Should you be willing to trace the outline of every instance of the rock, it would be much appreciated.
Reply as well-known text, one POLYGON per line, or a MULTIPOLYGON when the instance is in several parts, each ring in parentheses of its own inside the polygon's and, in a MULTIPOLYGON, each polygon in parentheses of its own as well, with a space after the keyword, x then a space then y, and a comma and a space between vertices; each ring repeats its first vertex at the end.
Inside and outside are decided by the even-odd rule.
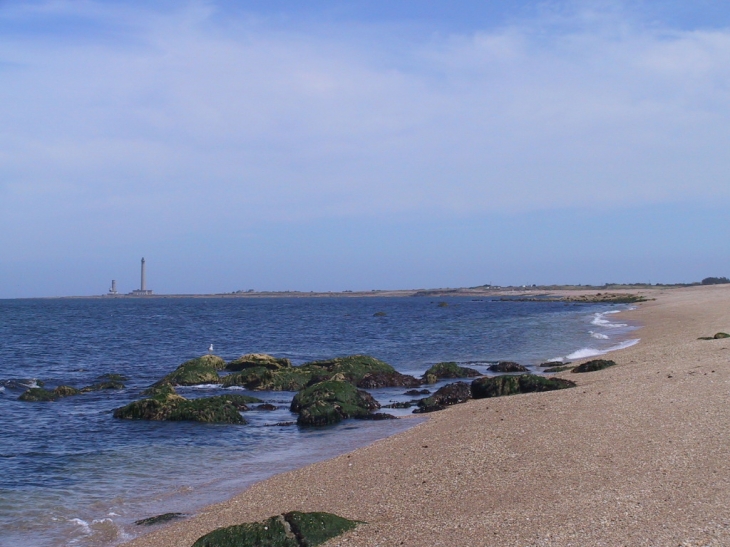
POLYGON ((401 409, 409 408, 413 406, 414 402, 396 402, 388 404, 382 406, 382 408, 401 409))
POLYGON ((221 382, 218 371, 224 369, 226 365, 225 361, 220 357, 213 355, 204 355, 204 356, 187 361, 179 366, 175 371, 169 374, 157 383, 168 383, 173 386, 178 385, 183 386, 205 384, 217 384, 221 382))
POLYGON ((523 393, 548 391, 573 387, 576 385, 574 382, 559 378, 547 378, 530 374, 525 374, 521 375, 512 375, 498 376, 490 378, 481 378, 473 381, 471 385, 472 398, 477 399, 511 395, 523 393))
POLYGON ((424 413, 442 410, 448 406, 465 402, 472 398, 471 389, 468 383, 464 382, 456 382, 442 387, 429 397, 423 399, 418 402, 418 408, 413 413, 424 413))
POLYGON ((404 395, 413 396, 426 395, 430 395, 431 391, 427 389, 423 389, 419 390, 414 389, 405 392, 404 395))
POLYGON ((356 418, 362 420, 366 420, 377 421, 384 420, 399 419, 391 414, 383 413, 372 413, 368 414, 364 414, 356 418))
POLYGON ((278 410, 276 409, 279 408, 272 404, 266 403, 258 405, 254 408, 257 410, 267 411, 271 411, 278 410))
POLYGON ((19 396, 19 400, 29 402, 48 402, 55 401, 61 398, 77 395, 81 393, 81 391, 70 386, 65 385, 61 385, 52 390, 45 389, 40 387, 29 389, 19 396))
POLYGON ((482 375, 481 373, 474 369, 459 366, 456 362, 441 362, 432 366, 424 373, 423 377, 424 383, 436 383, 438 379, 449 379, 473 377, 477 377, 482 375))
POLYGON ((184 514, 180 513, 167 513, 135 521, 135 525, 151 526, 158 524, 163 523, 182 518, 184 518, 184 514))
POLYGON ((571 363, 567 361, 563 362, 564 361, 547 361, 549 362, 544 362, 539 365, 540 368, 552 367, 568 365, 571 363))
POLYGON ((274 370, 291 367, 292 365, 290 360, 285 358, 276 358, 267 354, 246 354, 235 360, 230 362, 225 366, 225 370, 235 372, 251 368, 263 367, 267 369, 274 370))
POLYGON ((359 522, 343 518, 333 514, 321 512, 304 513, 298 512, 291 512, 254 523, 247 523, 218 529, 199 538, 191 547, 315 547, 358 526, 359 522))
POLYGON ((402 374, 396 371, 392 372, 379 372, 366 374, 356 385, 358 388, 369 389, 374 389, 388 387, 415 387, 420 386, 422 381, 412 376, 402 374))
POLYGON ((371 395, 364 391, 359 390, 350 383, 341 381, 325 381, 313 385, 300 391, 294 398, 291 404, 290 411, 300 414, 296 423, 301 426, 319 426, 337 423, 344 419, 362 417, 370 414, 370 411, 381 407, 371 395))
POLYGON ((81 394, 82 393, 112 389, 123 389, 126 387, 123 383, 116 381, 106 381, 103 382, 84 387, 79 390, 81 394))
POLYGON ((260 399, 243 395, 226 395, 188 400, 177 394, 171 385, 163 385, 146 391, 152 397, 133 402, 123 407, 115 409, 113 414, 115 418, 126 419, 136 419, 160 421, 193 421, 211 423, 246 424, 245 419, 240 415, 240 411, 248 410, 247 404, 254 403, 262 403, 260 399))
POLYGON ((356 386, 366 375, 385 374, 391 374, 390 379, 383 376, 375 377, 374 381, 404 381, 405 374, 399 376, 393 367, 384 362, 366 355, 355 355, 327 360, 310 362, 296 367, 285 367, 275 370, 271 370, 264 367, 255 367, 232 374, 223 378, 223 386, 240 385, 252 390, 282 391, 299 391, 307 386, 327 380, 338 374, 342 374, 341 378, 356 386))
POLYGON ((578 373, 591 372, 601 370, 616 365, 615 361, 609 360, 598 359, 596 360, 592 360, 573 368, 572 373, 578 373))
POLYGON ((574 367, 567 365, 569 366, 556 366, 544 369, 543 372, 546 373, 556 373, 561 372, 572 369, 574 367))
POLYGON ((504 361, 489 366, 488 370, 492 372, 507 373, 527 372, 529 370, 527 368, 519 364, 514 362, 504 361))
POLYGON ((384 317, 388 314, 384 313, 386 312, 380 311, 373 314, 374 317, 384 317))
POLYGON ((713 337, 713 339, 719 339, 730 338, 730 334, 722 332, 717 332, 713 337))
POLYGON ((129 380, 129 378, 121 374, 111 373, 106 373, 97 377, 97 380, 104 382, 124 382, 129 380))

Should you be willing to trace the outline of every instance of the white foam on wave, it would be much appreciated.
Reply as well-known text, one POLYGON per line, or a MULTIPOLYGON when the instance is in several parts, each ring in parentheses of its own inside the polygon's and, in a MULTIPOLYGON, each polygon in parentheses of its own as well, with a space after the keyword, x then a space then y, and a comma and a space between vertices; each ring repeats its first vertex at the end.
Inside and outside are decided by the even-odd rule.
POLYGON ((605 340, 609 338, 607 335, 600 333, 595 332, 593 331, 589 331, 590 334, 593 338, 605 340))
POLYGON ((0 386, 0 392, 4 392, 5 391, 5 387, 4 386, 0 386))
POLYGON ((76 524, 82 528, 83 533, 87 535, 91 534, 91 529, 88 522, 83 520, 79 518, 70 519, 70 522, 76 524))
POLYGON ((189 386, 187 387, 194 389, 218 389, 221 387, 220 384, 198 384, 200 385, 189 386))
POLYGON ((605 354, 610 352, 628 348, 638 343, 641 339, 630 339, 608 348, 601 350, 593 348, 582 348, 568 355, 566 359, 581 359, 605 354))
POLYGON ((619 313, 621 310, 614 310, 612 311, 595 313, 591 324, 602 327, 607 328, 621 328, 629 326, 623 323, 614 323, 608 320, 605 316, 608 314, 619 313))

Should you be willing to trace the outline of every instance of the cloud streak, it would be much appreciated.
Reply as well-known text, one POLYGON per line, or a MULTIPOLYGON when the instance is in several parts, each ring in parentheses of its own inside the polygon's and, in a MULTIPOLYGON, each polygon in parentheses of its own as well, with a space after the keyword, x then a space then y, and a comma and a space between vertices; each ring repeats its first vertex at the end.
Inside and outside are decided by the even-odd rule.
POLYGON ((8 8, 0 17, 27 22, 81 19, 84 27, 109 29, 71 37, 49 33, 15 34, 0 41, 0 223, 25 235, 6 242, 17 253, 38 254, 40 240, 60 243, 65 234, 111 231, 128 240, 149 233, 169 238, 190 231, 235 229, 268 220, 291 222, 324 218, 388 215, 455 216, 577 207, 602 208, 687 201, 716 204, 730 201, 730 31, 647 28, 619 11, 553 13, 498 28, 469 33, 425 36, 399 25, 356 24, 285 29, 251 13, 226 21, 212 4, 195 3, 172 10, 140 13, 139 6, 53 3, 8 8))

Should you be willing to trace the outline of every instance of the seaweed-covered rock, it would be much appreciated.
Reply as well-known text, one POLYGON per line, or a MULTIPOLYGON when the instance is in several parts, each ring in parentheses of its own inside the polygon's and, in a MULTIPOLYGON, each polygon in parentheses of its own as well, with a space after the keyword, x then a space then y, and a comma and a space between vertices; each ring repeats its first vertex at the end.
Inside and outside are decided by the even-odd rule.
POLYGON ((122 419, 135 419, 161 421, 192 421, 212 423, 245 424, 245 419, 240 415, 240 411, 248 410, 247 404, 254 403, 262 403, 260 399, 243 395, 225 395, 188 400, 177 394, 172 386, 168 384, 146 391, 152 397, 133 402, 125 406, 114 410, 114 417, 122 419))
POLYGON ((130 379, 124 375, 115 373, 104 373, 96 378, 101 382, 124 382, 130 379))
POLYGON ((544 362, 539 365, 539 367, 543 368, 547 368, 559 366, 565 366, 571 364, 569 363, 571 362, 567 361, 555 360, 557 361, 552 361, 544 362))
MULTIPOLYGON (((391 365, 372 357, 363 355, 354 355, 326 360, 309 362, 297 367, 283 367, 274 370, 261 366, 246 369, 223 378, 223 386, 243 386, 250 390, 285 391, 298 391, 309 385, 328 380, 340 373, 343 379, 355 385, 359 383, 365 376, 383 374, 391 375, 389 381, 403 380, 391 365)), ((385 382, 386 377, 375 377, 385 382)))
POLYGON ((456 382, 442 387, 432 395, 419 401, 418 408, 413 413, 424 413, 442 410, 448 406, 465 402, 472 398, 471 389, 468 383, 464 382, 456 382))
POLYGON ((409 390, 404 393, 404 395, 414 396, 425 395, 430 395, 431 391, 428 389, 420 389, 422 390, 412 389, 414 390, 409 390))
POLYGON ((423 381, 426 383, 436 383, 438 379, 453 379, 460 378, 477 377, 483 375, 475 369, 460 366, 454 362, 441 362, 430 367, 423 375, 423 381))
POLYGON ((41 387, 31 388, 26 391, 19 396, 19 400, 29 402, 48 402, 55 401, 61 398, 76 395, 80 393, 79 390, 70 386, 62 385, 53 390, 49 390, 41 387))
POLYGON ((205 384, 217 384, 221 382, 218 371, 224 369, 226 365, 225 361, 220 357, 213 355, 205 355, 182 363, 177 369, 160 380, 158 384, 166 383, 183 386, 205 384))
POLYGON ((135 525, 150 526, 163 523, 182 518, 185 516, 181 513, 166 513, 163 514, 135 521, 135 525))
POLYGON ((396 371, 391 372, 379 372, 366 374, 361 380, 357 382, 356 386, 365 389, 374 389, 388 387, 416 387, 420 386, 422 381, 412 376, 402 374, 396 371))
POLYGON ((547 368, 546 368, 542 371, 545 373, 555 373, 562 372, 567 370, 571 370, 573 367, 569 365, 566 366, 555 366, 547 368))
POLYGON ((292 512, 273 517, 260 522, 242 524, 218 529, 198 539, 191 547, 315 547, 357 526, 359 522, 343 518, 333 514, 321 512, 304 513, 298 512, 292 512))
POLYGON ((362 417, 381 407, 371 395, 364 391, 359 390, 349 382, 330 380, 315 384, 297 393, 291 404, 290 411, 300 414, 297 421, 298 425, 311 426, 319 426, 337 423, 344 419, 362 417))
POLYGON ((704 337, 700 337, 697 339, 702 340, 712 340, 719 339, 730 338, 730 334, 722 332, 718 332, 713 336, 704 337))
POLYGON ((113 389, 124 389, 125 385, 118 381, 105 381, 99 383, 84 387, 79 390, 80 393, 85 393, 95 391, 99 391, 113 389))
POLYGON ((237 372, 247 369, 261 367, 272 370, 277 370, 283 368, 292 367, 291 360, 284 358, 276 358, 267 354, 246 354, 233 361, 229 362, 225 367, 225 371, 237 372))
POLYGON ((511 395, 523 393, 548 391, 573 387, 576 385, 574 382, 559 378, 547 378, 530 374, 524 374, 522 375, 508 375, 489 378, 482 378, 474 380, 471 385, 472 398, 477 399, 511 395))
POLYGON ((578 373, 591 372, 600 370, 617 365, 613 360, 595 359, 597 360, 592 360, 573 368, 572 373, 578 373))
POLYGON ((507 373, 511 373, 526 372, 529 370, 525 367, 517 363, 508 361, 503 361, 489 366, 488 370, 492 372, 507 373))

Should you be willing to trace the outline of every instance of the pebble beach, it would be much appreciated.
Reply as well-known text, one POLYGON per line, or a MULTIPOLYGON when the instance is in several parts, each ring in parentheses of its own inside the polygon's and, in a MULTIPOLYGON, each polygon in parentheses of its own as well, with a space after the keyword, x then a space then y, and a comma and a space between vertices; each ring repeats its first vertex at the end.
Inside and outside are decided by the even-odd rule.
POLYGON ((433 414, 426 421, 406 431, 341 456, 275 476, 250 487, 236 497, 159 528, 128 543, 127 547, 187 547, 215 528, 259 520, 289 511, 325 511, 363 522, 359 527, 327 542, 328 546, 561 546, 721 546, 730 544, 730 339, 697 340, 730 329, 730 285, 638 291, 650 299, 620 316, 642 324, 640 344, 607 355, 617 366, 588 374, 559 373, 579 385, 573 389, 470 401, 433 414))

